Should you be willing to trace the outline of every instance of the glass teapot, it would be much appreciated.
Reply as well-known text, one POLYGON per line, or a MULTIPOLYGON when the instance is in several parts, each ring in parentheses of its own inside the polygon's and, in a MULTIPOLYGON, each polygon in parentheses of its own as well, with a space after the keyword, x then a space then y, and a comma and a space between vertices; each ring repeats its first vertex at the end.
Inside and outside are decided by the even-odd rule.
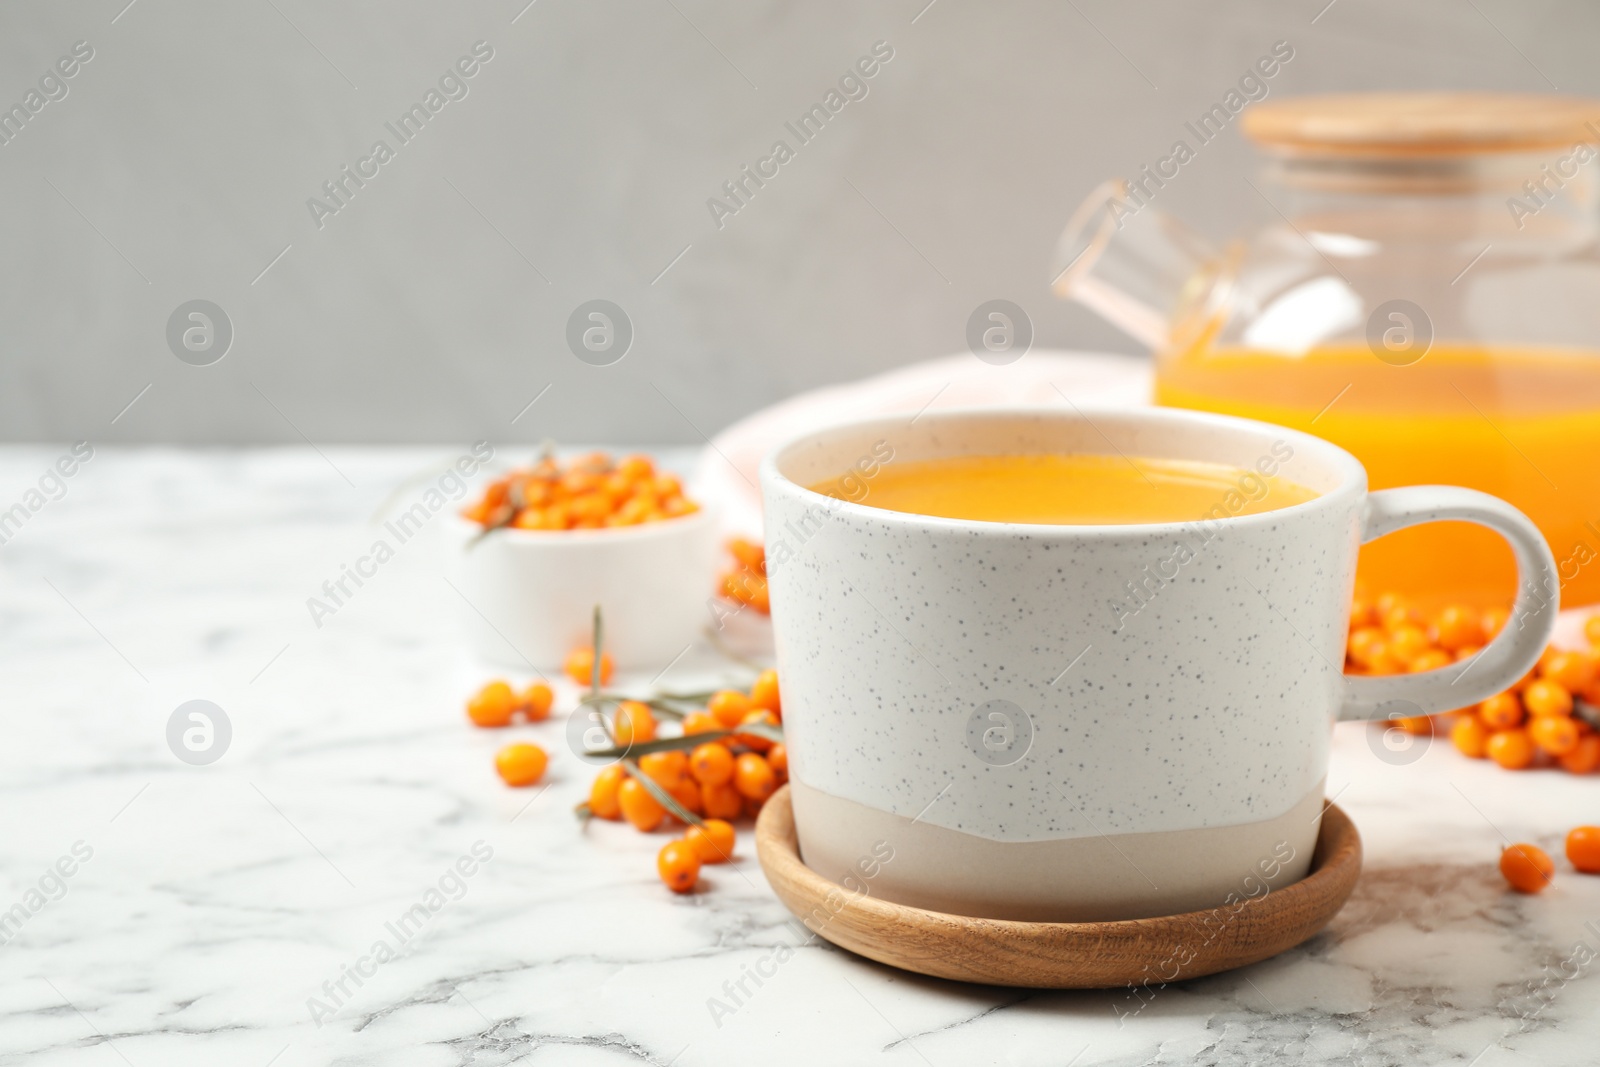
MULTIPOLYGON (((1157 403, 1242 415, 1311 432, 1343 446, 1364 462, 1374 488, 1435 482, 1470 486, 1509 500, 1539 524, 1557 557, 1563 607, 1600 602, 1600 221, 1590 160, 1600 152, 1600 102, 1559 97, 1461 94, 1366 94, 1301 98, 1260 103, 1243 112, 1242 129, 1269 156, 1259 191, 1279 216, 1269 227, 1218 250, 1152 204, 1169 175, 1146 166, 1138 179, 1106 182, 1074 214, 1058 248, 1054 291, 1083 303, 1155 351, 1157 403)), ((1426 604, 1510 605, 1515 583, 1511 554, 1489 531, 1448 522, 1400 532, 1362 548, 1361 576, 1372 593, 1393 589, 1426 604)))

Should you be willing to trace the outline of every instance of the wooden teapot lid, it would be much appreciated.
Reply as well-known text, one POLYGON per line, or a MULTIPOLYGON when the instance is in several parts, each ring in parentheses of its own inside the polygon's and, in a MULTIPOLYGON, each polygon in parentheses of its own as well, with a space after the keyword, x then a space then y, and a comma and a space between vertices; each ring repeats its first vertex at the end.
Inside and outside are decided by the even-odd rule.
POLYGON ((1245 134, 1264 148, 1286 155, 1355 156, 1452 156, 1529 151, 1600 142, 1600 100, 1543 94, 1451 93, 1404 92, 1321 95, 1265 101, 1245 109, 1240 123, 1245 134))

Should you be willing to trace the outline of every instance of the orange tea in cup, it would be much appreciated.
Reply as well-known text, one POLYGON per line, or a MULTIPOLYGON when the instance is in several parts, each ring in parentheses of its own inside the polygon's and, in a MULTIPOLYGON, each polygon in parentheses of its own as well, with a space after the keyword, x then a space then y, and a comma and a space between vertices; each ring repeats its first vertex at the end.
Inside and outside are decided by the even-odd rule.
MULTIPOLYGON (((899 512, 974 521, 1064 525, 1108 525, 1196 521, 1201 518, 1256 514, 1312 500, 1317 493, 1273 474, 1281 457, 1263 456, 1260 471, 1211 462, 1106 454, 1068 453, 957 456, 926 460, 894 461, 879 469, 859 503, 899 512)), ((832 482, 811 487, 825 493, 832 482)))

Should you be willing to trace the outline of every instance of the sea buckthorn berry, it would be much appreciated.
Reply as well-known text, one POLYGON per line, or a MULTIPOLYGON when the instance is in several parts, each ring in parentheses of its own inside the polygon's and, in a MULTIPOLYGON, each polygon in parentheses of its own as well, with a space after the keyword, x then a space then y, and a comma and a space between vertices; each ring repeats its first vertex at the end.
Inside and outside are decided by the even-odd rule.
POLYGON ((612 764, 601 771, 592 784, 589 799, 589 807, 592 814, 598 817, 610 820, 617 820, 621 818, 621 810, 618 798, 619 787, 628 775, 621 764, 612 764))
POLYGON ((1411 673, 1418 673, 1439 669, 1455 663, 1455 657, 1443 649, 1434 648, 1425 651, 1409 661, 1408 668, 1411 673))
POLYGON ((613 714, 612 730, 617 746, 626 746, 655 739, 657 732, 657 723, 648 705, 635 701, 621 701, 613 714))
POLYGON ((553 693, 549 685, 542 682, 536 682, 529 685, 521 694, 520 704, 529 722, 543 721, 548 718, 553 702, 553 693))
POLYGON ((753 753, 744 753, 736 759, 733 783, 738 792, 746 798, 761 801, 765 800, 777 789, 776 777, 770 766, 761 755, 753 753))
POLYGON ((1600 873, 1600 826, 1587 825, 1578 827, 1569 832, 1565 841, 1565 850, 1567 857, 1576 870, 1586 873, 1600 873))
POLYGON ((758 818, 766 800, 746 797, 744 800, 744 813, 752 819, 758 818))
POLYGON ((1525 730, 1517 729, 1509 729, 1493 733, 1486 744, 1486 752, 1490 759, 1505 769, 1519 770, 1527 768, 1532 765, 1535 754, 1535 745, 1525 730))
POLYGON ((641 771, 653 780, 669 790, 683 779, 688 772, 688 756, 682 750, 670 750, 650 753, 640 757, 638 761, 641 771))
POLYGON ((1432 647, 1426 631, 1415 625, 1405 625, 1389 631, 1388 650, 1397 659, 1407 664, 1432 647))
POLYGON ((610 498, 600 491, 579 496, 572 501, 570 509, 575 525, 581 527, 587 523, 603 524, 612 513, 613 504, 610 498))
POLYGON ((650 457, 637 454, 621 457, 616 466, 616 473, 622 476, 632 483, 653 478, 655 474, 654 464, 650 457))
POLYGON ((765 554, 763 545, 741 538, 733 538, 727 544, 728 551, 737 560, 740 565, 751 571, 761 574, 765 573, 765 554))
POLYGON ((1385 597, 1380 597, 1378 603, 1380 623, 1385 630, 1391 633, 1409 626, 1416 626, 1421 622, 1419 613, 1402 599, 1386 593, 1385 597))
POLYGON ((632 498, 625 502, 614 514, 607 518, 606 522, 607 526, 623 526, 640 525, 646 521, 652 509, 652 503, 638 498, 632 498))
POLYGON ((1530 844, 1514 844, 1503 850, 1499 864, 1500 871, 1512 888, 1523 893, 1538 893, 1549 886, 1554 872, 1554 865, 1550 858, 1542 849, 1530 844))
POLYGON ((1491 608, 1481 614, 1486 639, 1490 639, 1499 634, 1509 620, 1510 614, 1509 610, 1498 608, 1491 608))
POLYGON ((570 508, 566 502, 554 502, 541 509, 537 509, 536 516, 536 521, 532 528, 547 530, 566 530, 570 524, 570 508))
POLYGON ((523 507, 528 508, 537 508, 548 504, 554 500, 554 491, 550 482, 542 479, 530 478, 523 478, 520 484, 523 498, 523 507))
POLYGON ((1478 716, 1488 729, 1497 731, 1517 727, 1524 721, 1524 711, 1518 696, 1511 692, 1504 692, 1488 698, 1478 705, 1478 716))
POLYGON ((787 750, 785 743, 777 743, 765 754, 768 764, 781 780, 786 779, 788 774, 787 750))
POLYGON ((768 584, 765 578, 761 578, 751 591, 748 605, 763 614, 770 614, 770 592, 768 584))
POLYGON ((1558 758, 1561 767, 1570 774, 1587 774, 1595 772, 1600 766, 1600 735, 1591 733, 1581 736, 1572 750, 1558 758))
POLYGON ((1545 716, 1533 719, 1529 724, 1528 731, 1531 738, 1538 747, 1553 756, 1561 756, 1571 752, 1577 745, 1580 737, 1578 725, 1573 719, 1563 716, 1545 716))
POLYGON ((601 486, 602 480, 600 473, 592 470, 572 469, 561 476, 558 483, 561 490, 571 496, 575 497, 593 492, 601 486))
POLYGON ((751 689, 750 700, 754 706, 768 710, 776 716, 781 716, 781 702, 778 677, 776 670, 766 670, 759 675, 751 689))
POLYGON ((733 857, 736 840, 735 828, 727 821, 713 818, 705 820, 701 826, 692 826, 685 832, 685 838, 703 864, 728 863, 733 857))
POLYGON ((736 690, 720 690, 712 695, 708 703, 708 710, 724 728, 730 729, 738 725, 751 708, 750 700, 747 695, 736 690))
POLYGON ((1400 717, 1391 720, 1392 725, 1411 735, 1422 736, 1431 735, 1433 731, 1433 717, 1426 716, 1400 717))
POLYGON ((738 818, 743 810, 743 798, 731 781, 718 785, 702 785, 701 790, 704 813, 707 817, 730 820, 738 818))
POLYGON ((746 600, 745 589, 752 577, 747 572, 740 570, 726 572, 721 576, 720 585, 720 593, 725 597, 742 603, 746 600))
POLYGON ((490 510, 498 508, 506 502, 509 493, 510 483, 510 478, 501 478, 489 484, 486 488, 482 503, 490 510))
POLYGON ((626 500, 631 496, 634 488, 632 481, 619 471, 614 471, 602 479, 600 491, 609 498, 608 502, 614 503, 626 500))
MULTIPOLYGON (((680 806, 697 817, 704 814, 703 799, 699 785, 688 776, 684 776, 666 790, 680 806)), ((669 817, 678 818, 675 814, 669 811, 669 817)))
POLYGON ((1353 662, 1366 667, 1374 657, 1385 652, 1387 647, 1383 631, 1376 627, 1364 627, 1351 632, 1347 645, 1347 655, 1353 662))
POLYGON ((1367 666, 1367 673, 1378 676, 1398 674, 1406 672, 1406 664, 1385 647, 1378 652, 1367 666))
POLYGON ((734 771, 734 757, 725 745, 717 742, 708 742, 696 747, 689 756, 689 771, 702 786, 719 785, 727 783, 732 779, 734 771))
POLYGON ((1570 694, 1580 692, 1588 688, 1595 679, 1596 672, 1594 663, 1586 653, 1562 651, 1541 662, 1541 677, 1559 686, 1570 694))
POLYGON ((544 750, 536 745, 528 743, 517 743, 503 747, 495 756, 496 770, 508 786, 519 787, 528 786, 538 781, 546 769, 548 758, 544 750))
POLYGON ((481 727, 504 727, 511 723, 517 704, 517 700, 511 688, 506 682, 497 680, 485 684, 467 703, 467 714, 473 723, 481 727))
POLYGON ((662 881, 676 893, 689 893, 694 889, 699 877, 701 862, 693 847, 686 841, 679 840, 667 843, 658 854, 658 871, 662 881))
POLYGON ((1482 651, 1482 645, 1469 645, 1455 650, 1455 657, 1458 662, 1468 659, 1482 651))
POLYGON ((1585 620, 1584 631, 1586 638, 1592 646, 1600 646, 1600 612, 1591 616, 1585 620))
MULTIPOLYGON (((594 649, 586 644, 572 650, 564 662, 564 670, 568 677, 580 685, 587 688, 591 685, 594 665, 594 649)), ((609 653, 602 653, 600 667, 600 684, 603 686, 609 683, 613 673, 614 664, 609 653)))
POLYGON ((659 827, 666 816, 665 808, 652 796, 644 785, 630 774, 620 784, 616 795, 622 815, 637 829, 644 832, 652 831, 659 827))
POLYGON ((1372 626, 1377 620, 1375 608, 1372 602, 1358 593, 1352 601, 1348 627, 1351 631, 1364 627, 1372 626))
POLYGON ((1485 758, 1487 742, 1491 734, 1488 728, 1476 716, 1464 716, 1455 723, 1451 731, 1451 739, 1458 751, 1471 758, 1478 759, 1485 758))
POLYGON ((687 714, 681 722, 683 735, 692 735, 702 733, 719 731, 724 729, 714 716, 705 711, 694 711, 687 714))
POLYGON ((767 580, 761 575, 742 569, 723 574, 721 590, 724 596, 763 612, 767 612, 769 604, 767 580))
MULTIPOLYGON (((739 733, 734 735, 734 740, 757 752, 764 753, 770 749, 774 742, 768 738, 752 733, 739 733)), ((771 712, 763 708, 755 708, 746 714, 740 725, 745 726, 758 724, 776 728, 778 722, 771 712)))
POLYGON ((1537 664, 1510 687, 1510 691, 1518 693, 1523 693, 1538 677, 1538 667, 1537 664))
POLYGON ((1573 699, 1568 691, 1551 681, 1540 679, 1529 684, 1522 695, 1523 702, 1529 714, 1535 717, 1546 716, 1569 716, 1573 709, 1573 699))
POLYGON ((1481 645, 1486 639, 1485 631, 1481 614, 1465 606, 1454 605, 1443 608, 1434 623, 1438 646, 1452 652, 1471 645, 1481 645))

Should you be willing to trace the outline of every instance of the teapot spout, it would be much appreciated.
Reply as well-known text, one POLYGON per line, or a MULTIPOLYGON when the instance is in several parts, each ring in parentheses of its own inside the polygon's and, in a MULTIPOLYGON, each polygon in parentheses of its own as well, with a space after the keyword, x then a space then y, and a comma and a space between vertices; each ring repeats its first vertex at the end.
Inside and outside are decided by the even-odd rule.
POLYGON ((1052 287, 1056 295, 1076 300, 1152 350, 1162 350, 1192 339, 1225 309, 1230 271, 1224 267, 1224 258, 1189 227, 1151 206, 1122 179, 1111 179, 1096 187, 1073 214, 1057 246, 1052 287))

